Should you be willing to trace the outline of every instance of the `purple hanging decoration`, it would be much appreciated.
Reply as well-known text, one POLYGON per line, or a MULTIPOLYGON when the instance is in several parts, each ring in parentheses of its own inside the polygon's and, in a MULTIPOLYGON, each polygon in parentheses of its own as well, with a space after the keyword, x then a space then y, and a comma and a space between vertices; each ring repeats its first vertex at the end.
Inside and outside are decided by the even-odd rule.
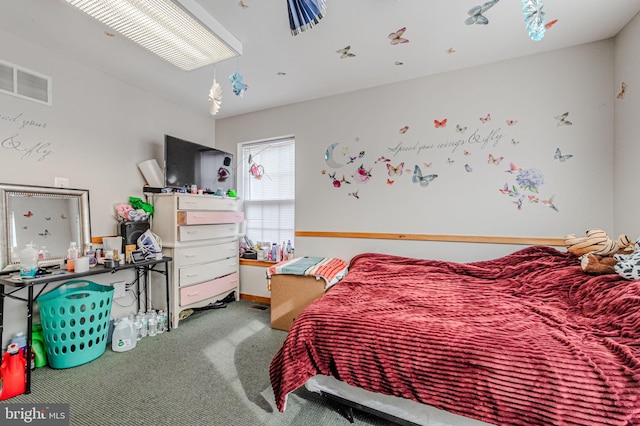
POLYGON ((543 0, 522 0, 523 6, 522 11, 525 17, 524 21, 526 24, 527 29, 532 40, 539 41, 543 38, 546 30, 545 25, 545 13, 543 10, 543 0))
POLYGON ((325 0, 287 0, 288 4, 288 12, 291 32, 293 36, 298 35, 299 33, 311 28, 323 18, 326 12, 326 7, 325 0))

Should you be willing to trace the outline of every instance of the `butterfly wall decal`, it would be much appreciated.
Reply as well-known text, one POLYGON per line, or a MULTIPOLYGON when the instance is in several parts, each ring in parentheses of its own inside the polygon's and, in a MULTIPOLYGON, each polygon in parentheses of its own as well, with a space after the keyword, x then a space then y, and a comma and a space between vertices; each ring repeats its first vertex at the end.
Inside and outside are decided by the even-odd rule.
POLYGON ((522 169, 522 168, 517 167, 512 161, 508 170, 505 171, 508 173, 512 173, 510 174, 516 173, 523 170, 522 169))
POLYGON ((456 127, 456 131, 460 133, 463 133, 467 130, 467 126, 463 127, 459 124, 457 124, 456 127))
POLYGON ((494 6, 500 0, 493 0, 480 5, 476 6, 469 10, 468 13, 469 17, 465 21, 465 25, 471 25, 475 24, 480 25, 486 25, 490 22, 483 14, 494 6))
POLYGON ((472 153, 466 150, 463 150, 463 155, 466 156, 472 155, 470 154, 472 153))
POLYGON ((456 50, 452 48, 449 48, 447 51, 448 54, 451 54, 456 52, 456 50))
POLYGON ((390 179, 387 179, 387 184, 389 185, 393 185, 395 181, 390 179))
POLYGON ((517 145, 521 142, 517 140, 513 138, 512 138, 511 143, 513 145, 517 145))
POLYGON ((506 124, 509 126, 513 126, 513 125, 517 124, 518 121, 516 120, 506 120, 506 124))
POLYGON ((357 56, 355 54, 350 52, 351 46, 349 45, 345 47, 336 51, 336 52, 340 54, 340 59, 348 58, 357 56))
POLYGON ((404 134, 409 130, 409 126, 406 125, 400 129, 399 132, 400 134, 404 134))
POLYGON ((410 41, 402 36, 404 35, 404 34, 406 30, 406 26, 394 32, 391 33, 387 36, 390 40, 390 44, 393 45, 408 43, 410 41))
POLYGON ((553 201, 554 197, 554 195, 547 200, 543 200, 543 204, 547 205, 548 206, 552 209, 557 212, 559 212, 558 208, 555 205, 553 201))
POLYGON ((447 118, 445 118, 441 121, 436 120, 438 119, 434 119, 434 124, 435 128, 441 128, 446 127, 447 122, 447 118))
POLYGON ((546 23, 544 26, 545 29, 549 29, 550 28, 558 22, 557 18, 546 23))
POLYGON ((383 162, 390 162, 391 160, 383 156, 379 157, 378 158, 374 163, 383 162))
POLYGON ((397 167, 394 167, 389 163, 386 164, 388 172, 388 175, 391 176, 398 175, 398 176, 402 175, 405 162, 401 162, 397 167))
POLYGON ((491 121, 491 115, 488 113, 485 117, 481 117, 479 118, 481 122, 483 124, 489 121, 491 121))
POLYGON ((488 164, 499 165, 501 161, 502 161, 504 157, 494 157, 493 154, 488 154, 488 164))
POLYGON ((432 181, 439 176, 436 174, 431 174, 425 175, 423 176, 422 172, 419 166, 415 164, 414 173, 414 174, 412 178, 412 182, 414 183, 418 183, 423 187, 427 187, 431 181, 432 181))
POLYGON ((619 99, 623 99, 625 94, 626 88, 627 86, 625 82, 622 82, 621 85, 621 91, 618 93, 617 98, 619 99))
POLYGON ((465 167, 464 165, 466 172, 470 172, 469 173, 473 171, 473 170, 469 164, 465 164, 465 167))
POLYGON ((29 218, 33 216, 33 212, 29 210, 29 211, 22 216, 29 218))
POLYGON ((358 194, 359 191, 356 191, 352 193, 348 193, 348 196, 352 196, 357 199, 361 199, 360 198, 358 194))
POLYGON ((241 8, 246 9, 250 6, 246 4, 245 4, 243 0, 240 0, 239 5, 241 8))
POLYGON ((571 154, 562 154, 560 148, 557 148, 554 155, 554 159, 556 159, 560 161, 560 162, 564 162, 569 159, 573 157, 573 155, 571 154))
POLYGON ((562 114, 554 117, 556 118, 554 119, 558 120, 557 127, 565 125, 572 125, 572 122, 568 120, 567 119, 569 112, 566 112, 562 114))
POLYGON ((450 166, 451 165, 456 161, 454 160, 449 157, 447 160, 447 162, 450 166))

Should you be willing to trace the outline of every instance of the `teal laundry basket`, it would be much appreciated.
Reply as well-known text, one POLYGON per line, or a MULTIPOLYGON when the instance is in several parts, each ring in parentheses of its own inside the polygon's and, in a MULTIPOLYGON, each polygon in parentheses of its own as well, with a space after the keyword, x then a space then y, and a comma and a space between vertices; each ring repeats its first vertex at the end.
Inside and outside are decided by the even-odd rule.
POLYGON ((106 348, 113 295, 113 287, 105 286, 86 280, 74 280, 66 283, 52 291, 37 298, 45 342, 47 357, 50 368, 61 369, 75 367, 92 361, 100 356, 105 352, 106 348))

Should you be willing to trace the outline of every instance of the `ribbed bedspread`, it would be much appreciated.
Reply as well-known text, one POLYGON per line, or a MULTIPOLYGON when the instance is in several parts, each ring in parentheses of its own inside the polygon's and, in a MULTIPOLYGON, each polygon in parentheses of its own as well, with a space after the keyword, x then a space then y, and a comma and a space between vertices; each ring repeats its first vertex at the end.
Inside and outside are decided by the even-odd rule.
POLYGON ((640 281, 625 281, 617 275, 591 276, 583 273, 575 256, 537 245, 494 260, 464 264, 367 253, 352 258, 347 276, 298 316, 282 347, 272 360, 270 374, 278 409, 284 412, 287 395, 315 374, 327 375, 370 391, 406 398, 490 423, 505 425, 619 425, 640 424, 640 281))

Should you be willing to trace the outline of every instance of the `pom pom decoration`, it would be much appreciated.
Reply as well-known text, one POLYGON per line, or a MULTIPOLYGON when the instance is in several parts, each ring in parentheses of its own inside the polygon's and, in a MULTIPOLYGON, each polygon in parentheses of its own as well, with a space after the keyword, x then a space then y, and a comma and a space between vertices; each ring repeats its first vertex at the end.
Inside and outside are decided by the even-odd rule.
POLYGON ((228 77, 232 84, 232 88, 233 92, 236 96, 243 96, 244 92, 249 88, 243 81, 243 77, 237 71, 228 77))
POLYGON ((294 37, 301 32, 311 28, 321 20, 326 12, 326 7, 325 0, 288 0, 288 11, 291 33, 294 37))
POLYGON ((220 108, 222 99, 222 89, 214 77, 212 86, 209 93, 209 97, 208 101, 209 103, 209 110, 211 115, 216 115, 220 108))
POLYGON ((533 41, 541 41, 546 30, 545 23, 545 13, 543 10, 543 0, 522 0, 523 6, 522 11, 525 17, 524 21, 530 36, 533 41))

